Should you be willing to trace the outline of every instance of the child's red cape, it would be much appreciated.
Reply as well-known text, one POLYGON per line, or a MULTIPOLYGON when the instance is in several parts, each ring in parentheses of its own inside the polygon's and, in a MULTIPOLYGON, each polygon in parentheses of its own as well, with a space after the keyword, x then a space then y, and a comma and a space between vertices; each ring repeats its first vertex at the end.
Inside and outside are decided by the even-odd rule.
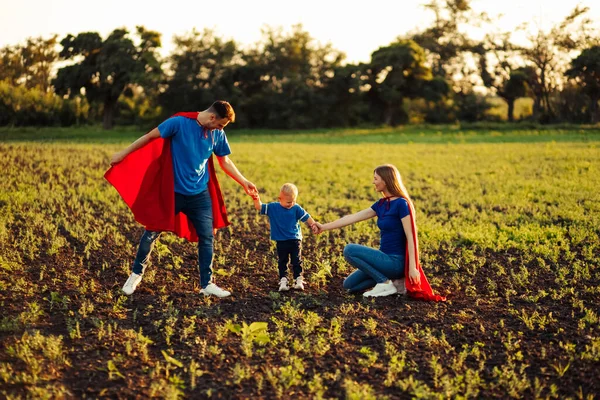
MULTIPOLYGON (((193 226, 184 213, 175 214, 174 180, 171 153, 171 141, 167 139, 157 138, 139 149, 131 153, 120 162, 112 166, 104 175, 105 179, 114 186, 133 213, 135 220, 151 231, 170 231, 183 238, 196 242, 198 237, 193 226)), ((212 203, 213 221, 213 229, 219 229, 229 225, 222 193, 217 179, 212 154, 207 162, 209 176, 208 187, 212 203)), ((174 115, 193 119, 197 118, 198 112, 182 112, 174 115)))
POLYGON ((420 274, 420 282, 418 285, 410 283, 409 274, 409 261, 408 244, 406 249, 405 266, 405 283, 408 295, 416 299, 427 301, 446 301, 446 297, 434 294, 431 288, 420 264, 416 224, 415 219, 415 212, 411 201, 407 199, 411 222, 412 233, 415 252, 415 258, 416 266, 420 274))

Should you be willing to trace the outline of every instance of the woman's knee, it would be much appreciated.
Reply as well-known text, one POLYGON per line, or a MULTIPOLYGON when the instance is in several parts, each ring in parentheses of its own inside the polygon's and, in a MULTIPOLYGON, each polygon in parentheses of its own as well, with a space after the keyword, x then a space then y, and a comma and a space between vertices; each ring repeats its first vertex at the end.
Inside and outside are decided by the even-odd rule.
POLYGON ((352 291, 353 286, 354 286, 349 277, 348 277, 344 279, 343 284, 343 288, 347 290, 352 291))
POLYGON ((344 247, 343 254, 343 255, 346 260, 351 259, 355 257, 357 253, 357 251, 360 247, 360 245, 354 244, 348 244, 344 247))

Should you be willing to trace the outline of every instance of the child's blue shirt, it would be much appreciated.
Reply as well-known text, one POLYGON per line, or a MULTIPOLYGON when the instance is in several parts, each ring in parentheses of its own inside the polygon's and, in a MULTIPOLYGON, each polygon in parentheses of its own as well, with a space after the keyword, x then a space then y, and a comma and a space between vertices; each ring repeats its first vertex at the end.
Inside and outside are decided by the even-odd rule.
POLYGON ((270 224, 270 234, 271 240, 279 241, 288 240, 302 240, 302 234, 299 221, 305 222, 311 217, 300 205, 296 204, 289 209, 285 208, 278 202, 266 203, 268 204, 263 203, 260 210, 260 214, 268 216, 270 224))

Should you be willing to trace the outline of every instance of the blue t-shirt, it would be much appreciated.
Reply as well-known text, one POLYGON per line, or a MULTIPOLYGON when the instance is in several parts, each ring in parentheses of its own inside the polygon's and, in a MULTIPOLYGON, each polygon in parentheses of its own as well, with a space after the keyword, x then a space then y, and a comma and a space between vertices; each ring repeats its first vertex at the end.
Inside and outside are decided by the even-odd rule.
POLYGON ((407 201, 403 198, 399 198, 390 201, 382 200, 375 202, 371 207, 376 213, 378 218, 377 223, 380 230, 380 251, 386 254, 393 255, 405 255, 406 247, 406 237, 401 219, 409 215, 409 210, 407 201))
POLYGON ((207 169, 207 161, 213 152, 216 156, 224 156, 232 154, 224 131, 218 129, 207 132, 207 138, 204 137, 204 128, 200 126, 197 120, 179 116, 167 119, 158 126, 159 131, 162 138, 171 138, 171 147, 175 192, 185 195, 195 195, 207 189, 209 175, 207 169))
POLYGON ((260 212, 261 215, 267 215, 270 223, 270 232, 271 240, 280 241, 287 240, 302 239, 302 232, 298 221, 305 222, 311 217, 300 205, 296 204, 289 209, 283 207, 278 201, 266 204, 262 204, 260 212))

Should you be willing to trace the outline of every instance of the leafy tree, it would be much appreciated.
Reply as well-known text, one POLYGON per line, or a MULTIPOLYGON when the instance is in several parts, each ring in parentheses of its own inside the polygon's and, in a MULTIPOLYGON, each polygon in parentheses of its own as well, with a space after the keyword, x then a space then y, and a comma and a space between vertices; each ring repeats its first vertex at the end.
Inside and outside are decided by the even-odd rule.
POLYGON ((411 40, 400 40, 386 47, 382 47, 372 53, 368 72, 370 89, 368 95, 373 115, 379 118, 379 122, 394 126, 407 121, 408 117, 403 108, 403 99, 424 97, 424 82, 432 80, 431 70, 425 64, 425 52, 417 43, 411 40))
POLYGON ((96 32, 85 32, 74 36, 69 34, 61 42, 63 48, 59 56, 65 60, 69 60, 74 63, 60 69, 56 78, 53 83, 57 93, 73 97, 83 92, 90 103, 102 105, 103 129, 112 129, 119 98, 130 85, 147 82, 149 76, 154 76, 160 72, 160 64, 157 57, 156 50, 160 45, 160 34, 149 31, 142 27, 137 27, 137 33, 142 42, 136 46, 125 29, 115 29, 104 41, 96 32))
POLYGON ((596 124, 599 120, 598 109, 598 102, 600 99, 600 46, 596 46, 583 50, 579 56, 572 60, 571 67, 566 73, 567 76, 575 80, 580 84, 584 92, 588 97, 590 101, 590 108, 591 122, 596 124))
POLYGON ((272 128, 304 128, 318 126, 327 126, 336 106, 335 98, 327 89, 328 85, 333 84, 336 71, 341 65, 344 55, 330 46, 315 43, 313 38, 299 25, 294 26, 291 32, 286 34, 279 28, 265 27, 262 39, 255 47, 244 52, 242 64, 236 70, 236 86, 244 96, 241 109, 246 116, 249 126, 266 126, 272 128))
MULTIPOLYGON (((473 88, 479 84, 476 63, 471 62, 474 57, 485 52, 482 46, 468 36, 465 28, 471 26, 478 26, 482 23, 490 20, 485 13, 477 13, 472 10, 470 0, 430 0, 423 6, 434 14, 434 19, 431 26, 407 36, 425 49, 428 64, 431 68, 436 81, 435 87, 439 89, 444 81, 449 90, 442 96, 436 94, 437 101, 427 100, 426 120, 432 122, 449 122, 455 119, 455 113, 461 113, 456 108, 466 104, 463 100, 469 97, 473 92, 473 88)), ((436 93, 429 90, 429 94, 436 93)))
POLYGON ((0 49, 0 81, 5 80, 9 82, 14 86, 23 85, 28 89, 37 88, 47 93, 51 88, 50 83, 52 69, 58 58, 58 53, 56 50, 57 40, 57 36, 54 35, 47 39, 41 37, 35 38, 29 38, 24 45, 8 46, 0 49))
POLYGON ((557 95, 557 99, 554 100, 558 114, 562 120, 566 120, 575 123, 589 123, 591 119, 590 100, 588 96, 584 92, 579 84, 574 79, 570 79, 563 87, 561 91, 557 95))
POLYGON ((323 111, 320 117, 321 124, 326 127, 339 127, 356 126, 369 120, 369 110, 365 95, 364 85, 369 76, 365 74, 366 68, 365 64, 361 63, 357 65, 353 64, 349 64, 334 67, 331 73, 327 73, 322 76, 322 85, 317 90, 318 96, 321 101, 321 110, 323 111))
POLYGON ((12 86, 16 86, 22 83, 23 78, 26 74, 26 70, 22 58, 21 48, 14 46, 4 46, 0 51, 0 81, 4 81, 9 82, 12 86))
POLYGON ((433 12, 435 17, 431 27, 408 36, 426 50, 428 61, 432 67, 432 73, 437 76, 449 78, 458 73, 468 76, 465 72, 467 65, 465 61, 465 53, 473 52, 478 44, 470 39, 461 27, 467 25, 476 25, 486 20, 486 14, 477 14, 472 11, 469 0, 446 0, 442 2, 438 0, 432 0, 423 6, 433 12))
POLYGON ((592 21, 584 16, 590 9, 577 6, 561 23, 555 26, 548 32, 540 30, 534 35, 529 38, 531 45, 523 49, 522 53, 532 70, 526 72, 529 78, 528 82, 534 95, 534 117, 543 121, 550 121, 556 117, 551 98, 563 83, 563 79, 569 63, 569 53, 589 46, 596 41, 593 32, 592 21))
POLYGON ((511 32, 495 35, 487 34, 483 44, 485 51, 479 59, 481 77, 485 86, 492 89, 500 97, 505 100, 508 106, 507 118, 509 122, 514 122, 514 106, 515 102, 518 98, 526 96, 530 92, 528 83, 531 78, 531 70, 523 67, 515 67, 516 61, 519 57, 521 48, 511 43, 511 32), (492 66, 489 65, 488 60, 492 61, 492 66))
POLYGON ((235 105, 235 101, 231 97, 234 87, 231 76, 233 66, 240 62, 239 51, 235 42, 217 37, 212 30, 206 29, 201 32, 194 30, 187 34, 174 37, 175 49, 168 59, 170 68, 167 74, 166 89, 160 96, 160 104, 169 116, 174 112, 184 110, 195 110, 219 98, 227 99, 235 105))
POLYGON ((460 121, 470 122, 483 121, 489 119, 488 112, 492 107, 487 97, 481 94, 473 92, 464 92, 456 94, 455 98, 457 105, 457 119, 460 121))

